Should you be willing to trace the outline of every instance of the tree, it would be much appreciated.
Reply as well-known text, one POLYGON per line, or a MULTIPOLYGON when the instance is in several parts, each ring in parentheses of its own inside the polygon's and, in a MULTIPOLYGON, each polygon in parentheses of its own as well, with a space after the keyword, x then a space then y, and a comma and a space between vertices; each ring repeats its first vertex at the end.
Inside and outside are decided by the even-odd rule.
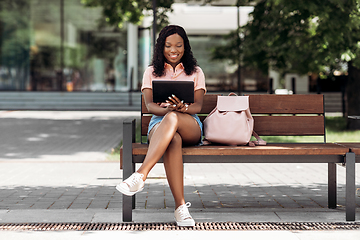
MULTIPOLYGON (((122 29, 124 22, 130 22, 136 24, 140 24, 144 16, 149 16, 153 14, 153 3, 156 2, 156 17, 157 21, 156 26, 156 30, 159 31, 164 27, 169 24, 168 17, 168 13, 173 12, 172 5, 176 0, 80 0, 84 5, 88 7, 92 7, 103 6, 103 18, 100 22, 100 26, 116 26, 122 29)), ((204 5, 218 0, 192 0, 199 3, 204 5)), ((187 2, 191 0, 183 0, 177 2, 187 2)), ((246 0, 238 0, 241 1, 248 1, 246 0)))
MULTIPOLYGON (((84 5, 90 7, 103 6, 103 18, 100 23, 100 25, 116 26, 117 27, 122 28, 125 22, 130 22, 135 24, 139 24, 142 20, 147 12, 152 14, 152 0, 80 0, 84 5)), ((174 2, 174 0, 156 0, 157 4, 157 9, 156 13, 158 29, 162 29, 160 27, 166 26, 168 23, 168 18, 167 13, 172 12, 171 6, 174 2)))
MULTIPOLYGON (((316 1, 312 0, 297 1, 275 0, 262 0, 256 5, 252 14, 252 19, 244 28, 245 35, 244 44, 244 62, 251 65, 260 59, 269 66, 283 72, 295 71, 299 73, 318 72, 323 71, 323 66, 329 66, 332 68, 337 68, 342 58, 347 57, 353 58, 354 54, 360 46, 356 46, 360 35, 356 31, 360 26, 359 14, 357 1, 329 0, 325 2, 320 0, 316 1)), ((267 72, 267 68, 262 70, 267 72)))
MULTIPOLYGON (((349 63, 348 67, 347 110, 347 115, 360 115, 360 95, 358 91, 360 87, 360 71, 355 70, 360 68, 360 14, 359 10, 360 4, 359 0, 344 1, 340 0, 308 0, 298 1, 276 0, 257 0, 248 24, 241 29, 244 36, 241 49, 243 65, 255 67, 265 73, 271 68, 283 73, 294 72, 302 74, 323 72, 326 66, 330 71, 341 68, 341 63, 345 62, 349 63)), ((360 128, 360 120, 358 124, 349 123, 348 128, 360 128)))

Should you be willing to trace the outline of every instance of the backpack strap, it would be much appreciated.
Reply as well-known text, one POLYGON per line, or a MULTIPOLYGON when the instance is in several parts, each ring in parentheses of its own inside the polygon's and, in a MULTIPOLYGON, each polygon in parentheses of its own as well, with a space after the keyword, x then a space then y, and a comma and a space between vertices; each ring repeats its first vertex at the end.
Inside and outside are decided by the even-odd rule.
POLYGON ((259 136, 254 130, 252 134, 257 140, 258 141, 251 141, 249 142, 249 146, 264 146, 268 143, 260 137, 259 136))

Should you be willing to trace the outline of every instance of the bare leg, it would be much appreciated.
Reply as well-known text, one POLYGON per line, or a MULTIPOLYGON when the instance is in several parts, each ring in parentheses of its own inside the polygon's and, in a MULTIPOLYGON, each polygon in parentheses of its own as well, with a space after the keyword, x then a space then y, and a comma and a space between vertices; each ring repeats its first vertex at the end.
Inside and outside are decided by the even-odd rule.
POLYGON ((171 142, 163 157, 165 170, 166 172, 168 182, 175 201, 175 209, 181 205, 185 204, 184 193, 183 169, 182 148, 182 140, 181 136, 177 133, 175 133, 174 137, 171 142))
POLYGON ((201 135, 201 131, 195 119, 191 115, 174 112, 171 112, 166 115, 162 121, 152 133, 150 137, 150 142, 147 154, 141 167, 137 171, 140 173, 144 174, 144 180, 145 180, 149 172, 162 156, 164 155, 164 159, 166 171, 170 187, 174 196, 176 205, 180 205, 184 203, 183 182, 183 176, 182 153, 181 146, 182 148, 182 143, 195 145, 200 139, 201 135))

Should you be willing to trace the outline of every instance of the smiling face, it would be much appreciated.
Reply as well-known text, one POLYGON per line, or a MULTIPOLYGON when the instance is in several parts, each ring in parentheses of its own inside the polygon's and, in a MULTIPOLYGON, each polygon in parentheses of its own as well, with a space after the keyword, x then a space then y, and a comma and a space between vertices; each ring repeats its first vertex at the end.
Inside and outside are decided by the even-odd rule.
POLYGON ((181 36, 177 34, 173 34, 173 35, 168 36, 165 41, 164 50, 164 55, 167 63, 168 63, 174 68, 180 63, 181 59, 184 54, 185 49, 184 48, 184 42, 181 36))

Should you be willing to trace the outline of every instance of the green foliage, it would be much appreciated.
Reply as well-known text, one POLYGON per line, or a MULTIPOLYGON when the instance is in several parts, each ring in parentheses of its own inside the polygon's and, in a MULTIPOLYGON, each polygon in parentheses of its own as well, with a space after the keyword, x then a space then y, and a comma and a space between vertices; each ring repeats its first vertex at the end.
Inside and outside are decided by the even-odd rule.
POLYGON ((4 1, 0 0, 0 65, 7 71, 7 78, 10 82, 11 88, 14 88, 17 82, 20 89, 25 89, 25 85, 27 73, 26 69, 28 69, 30 61, 29 62, 30 42, 31 41, 30 34, 30 20, 29 1, 23 0, 4 1))
POLYGON ((351 130, 347 129, 347 119, 342 117, 326 117, 326 130, 327 142, 359 142, 360 130, 351 130))
POLYGON ((346 130, 346 125, 347 123, 345 118, 341 117, 326 117, 326 128, 328 131, 335 132, 341 132, 346 130))
MULTIPOLYGON (((124 22, 130 22, 136 24, 140 24, 140 23, 144 17, 144 11, 152 11, 152 0, 80 0, 85 6, 92 7, 103 6, 103 20, 100 25, 105 25, 116 26, 122 29, 124 22)), ((167 13, 172 11, 171 6, 174 2, 174 0, 157 0, 157 24, 160 28, 168 24, 168 20, 167 13)))
MULTIPOLYGON (((360 23, 359 0, 353 0, 346 1, 338 0, 308 0, 298 1, 276 0, 261 0, 256 2, 254 10, 251 14, 251 19, 247 25, 241 28, 244 35, 241 48, 244 65, 251 66, 261 70, 266 74, 270 66, 282 73, 290 72, 297 72, 301 74, 312 72, 322 72, 325 65, 333 69, 338 69, 340 63, 346 61, 354 61, 360 67, 359 55, 360 51, 360 46, 359 42, 360 38, 360 23)), ((234 38, 237 32, 235 31, 226 37, 230 39, 234 38)), ((232 40, 227 47, 234 49, 232 40)), ((229 55, 234 63, 236 55, 229 55)), ((222 59, 221 56, 215 54, 214 58, 222 59)), ((214 53, 219 52, 215 50, 214 53)))

